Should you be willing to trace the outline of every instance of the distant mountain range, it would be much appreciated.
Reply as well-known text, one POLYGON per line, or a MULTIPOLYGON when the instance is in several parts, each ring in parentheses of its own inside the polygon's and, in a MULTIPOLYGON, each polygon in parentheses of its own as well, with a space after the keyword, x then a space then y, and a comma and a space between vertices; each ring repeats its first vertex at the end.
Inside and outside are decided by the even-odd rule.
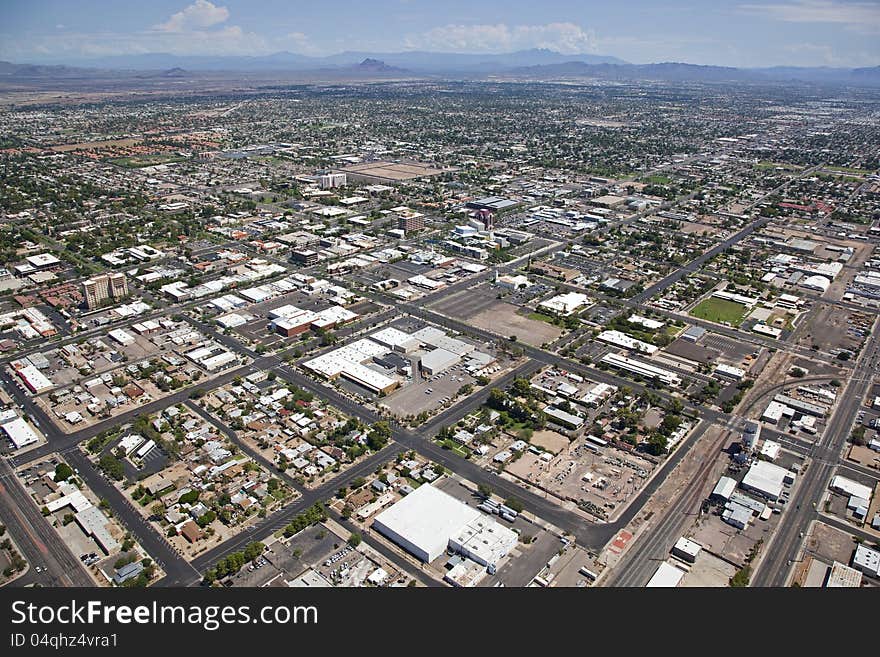
MULTIPOLYGON (((566 55, 546 49, 531 49, 503 54, 469 54, 411 51, 396 53, 374 53, 351 51, 320 57, 313 57, 287 52, 282 52, 261 56, 184 56, 160 53, 110 56, 95 58, 66 58, 63 64, 73 67, 84 67, 111 70, 163 70, 179 68, 191 71, 311 71, 329 68, 350 68, 366 60, 381 61, 387 66, 423 74, 452 73, 488 73, 515 67, 557 64, 575 60, 592 64, 609 63, 626 64, 623 60, 613 57, 588 54, 566 55)), ((42 64, 54 65, 61 62, 46 60, 42 64)))
POLYGON ((531 49, 501 54, 473 54, 414 51, 394 53, 347 52, 323 57, 313 57, 286 52, 262 56, 181 56, 162 53, 69 60, 62 66, 53 62, 21 64, 0 62, 0 80, 99 78, 182 78, 221 74, 260 73, 303 73, 315 78, 407 76, 412 77, 450 77, 477 78, 495 76, 517 79, 547 80, 576 78, 615 80, 649 80, 709 82, 799 82, 869 86, 880 86, 880 67, 857 68, 796 67, 739 68, 668 62, 636 65, 614 57, 590 54, 567 55, 546 49, 531 49))
POLYGON ((626 80, 654 80, 710 82, 744 82, 795 81, 817 83, 867 85, 880 85, 880 67, 851 69, 820 67, 774 67, 751 69, 669 62, 642 65, 624 64, 591 64, 575 61, 570 61, 561 64, 521 67, 508 71, 511 76, 539 79, 570 78, 590 78, 626 80))

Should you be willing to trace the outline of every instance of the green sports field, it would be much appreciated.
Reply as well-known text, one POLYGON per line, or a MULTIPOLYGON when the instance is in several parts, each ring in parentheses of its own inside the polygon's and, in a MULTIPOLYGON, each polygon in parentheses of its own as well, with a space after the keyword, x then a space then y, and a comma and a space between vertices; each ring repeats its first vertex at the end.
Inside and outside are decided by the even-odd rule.
POLYGON ((723 299, 715 298, 710 297, 697 305, 690 311, 690 315, 698 318, 703 319, 717 323, 722 323, 726 322, 733 326, 739 326, 748 310, 744 305, 723 299))

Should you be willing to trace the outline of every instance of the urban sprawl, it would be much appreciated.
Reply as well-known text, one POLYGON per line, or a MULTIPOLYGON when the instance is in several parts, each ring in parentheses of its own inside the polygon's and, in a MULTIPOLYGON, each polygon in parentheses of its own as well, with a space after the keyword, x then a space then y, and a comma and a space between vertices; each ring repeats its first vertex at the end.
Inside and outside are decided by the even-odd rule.
POLYGON ((880 111, 875 92, 788 85, 581 81, 577 83, 386 81, 374 83, 277 85, 251 89, 34 98, 0 108, 0 584, 58 586, 406 587, 879 586, 880 566, 880 111))

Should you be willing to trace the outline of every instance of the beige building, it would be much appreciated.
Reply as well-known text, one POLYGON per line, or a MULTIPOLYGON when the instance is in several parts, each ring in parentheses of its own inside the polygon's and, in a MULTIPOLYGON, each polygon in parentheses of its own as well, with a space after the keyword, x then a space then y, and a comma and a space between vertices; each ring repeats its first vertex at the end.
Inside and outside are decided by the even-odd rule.
POLYGON ((118 273, 104 274, 100 275, 87 280, 83 283, 86 304, 89 309, 93 309, 97 307, 104 301, 111 298, 117 300, 126 297, 129 293, 126 274, 118 273))

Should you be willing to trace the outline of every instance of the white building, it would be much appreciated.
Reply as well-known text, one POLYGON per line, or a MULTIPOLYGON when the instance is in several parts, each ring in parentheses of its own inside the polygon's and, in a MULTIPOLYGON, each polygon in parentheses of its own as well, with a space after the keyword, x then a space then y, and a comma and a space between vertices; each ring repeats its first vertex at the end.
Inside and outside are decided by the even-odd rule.
POLYGON ((788 474, 788 470, 767 461, 757 461, 752 465, 740 484, 743 489, 752 491, 770 500, 774 501, 779 498, 783 489, 784 482, 788 474))
POLYGON ((37 435, 27 422, 23 418, 18 417, 1 425, 3 430, 13 443, 16 449, 20 449, 27 446, 35 443, 39 440, 37 435))
POLYGON ((607 330, 602 332, 597 336, 599 340, 606 342, 610 344, 650 355, 654 354, 658 349, 656 346, 633 338, 622 332, 614 330, 607 330))
POLYGON ((871 487, 864 485, 842 476, 836 474, 833 478, 829 487, 834 492, 852 497, 863 498, 861 499, 870 500, 872 493, 871 487))
POLYGON ((319 176, 319 182, 320 189, 328 189, 345 186, 347 183, 347 175, 344 173, 330 173, 319 176))
POLYGON ((589 300, 588 296, 580 293, 570 292, 569 293, 561 294, 541 302, 537 305, 539 310, 546 310, 553 314, 561 316, 569 316, 587 304, 589 300))
POLYGON ((448 547, 484 565, 495 564, 516 545, 516 534, 479 511, 463 503, 429 484, 424 484, 377 516, 372 525, 377 531, 424 562, 432 562, 445 552, 448 547))
POLYGON ((660 587, 677 587, 685 574, 684 571, 664 561, 660 565, 652 577, 646 585, 647 588, 660 587))
POLYGON ((860 572, 873 577, 880 577, 880 553, 876 550, 869 548, 860 543, 857 547, 853 557, 852 567, 860 572))

